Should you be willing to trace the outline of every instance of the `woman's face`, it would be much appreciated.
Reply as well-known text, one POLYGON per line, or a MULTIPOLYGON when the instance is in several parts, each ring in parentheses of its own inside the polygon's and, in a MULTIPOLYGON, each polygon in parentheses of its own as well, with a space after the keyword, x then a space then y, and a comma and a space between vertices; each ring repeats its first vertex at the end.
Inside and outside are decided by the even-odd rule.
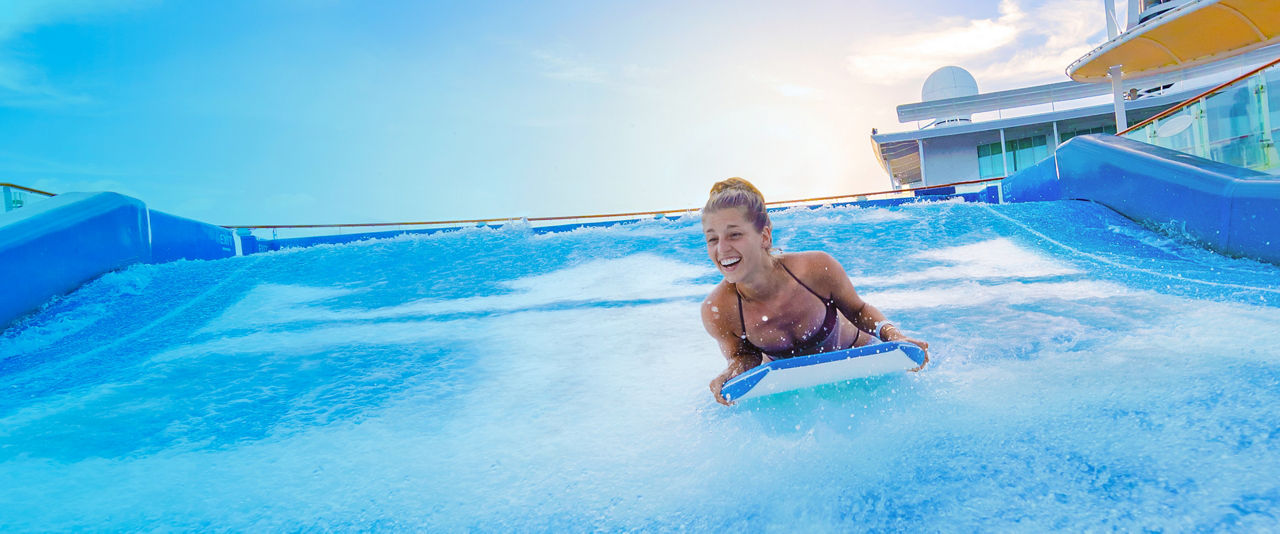
POLYGON ((768 256, 768 250, 771 244, 771 230, 767 225, 763 231, 757 231, 752 222, 747 219, 745 209, 741 208, 727 208, 703 214, 702 223, 709 257, 728 282, 735 283, 744 279, 747 275, 760 267, 768 256))

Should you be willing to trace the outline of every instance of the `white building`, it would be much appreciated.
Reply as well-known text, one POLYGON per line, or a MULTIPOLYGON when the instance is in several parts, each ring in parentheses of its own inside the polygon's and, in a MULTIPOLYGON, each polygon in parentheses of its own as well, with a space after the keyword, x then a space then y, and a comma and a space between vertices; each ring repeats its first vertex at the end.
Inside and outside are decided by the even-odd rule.
MULTIPOLYGON (((1259 46, 1228 58, 1182 63, 1171 50, 1172 62, 1132 79, 1104 78, 1114 83, 1086 83, 1070 81, 981 94, 977 80, 961 67, 944 66, 925 79, 920 102, 900 105, 897 109, 899 123, 916 123, 917 129, 891 133, 873 132, 871 138, 875 152, 894 189, 924 187, 957 182, 1008 176, 1049 156, 1062 143, 1074 136, 1093 133, 1116 133, 1118 119, 1131 126, 1204 91, 1216 83, 1279 56, 1280 50, 1260 41, 1259 46)), ((1082 61, 1124 43, 1126 35, 1152 43, 1142 32, 1178 19, 1187 20, 1183 12, 1205 11, 1201 6, 1226 9, 1212 0, 1130 0, 1129 28, 1121 34, 1110 0, 1106 1, 1111 40, 1082 61)), ((1118 65, 1112 73, 1119 75, 1118 65)))

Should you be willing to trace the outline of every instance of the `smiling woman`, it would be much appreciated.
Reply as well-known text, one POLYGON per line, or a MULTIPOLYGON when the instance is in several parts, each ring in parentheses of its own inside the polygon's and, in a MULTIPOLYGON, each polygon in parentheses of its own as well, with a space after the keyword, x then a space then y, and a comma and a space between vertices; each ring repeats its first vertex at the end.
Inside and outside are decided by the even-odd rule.
POLYGON ((814 251, 775 255, 772 246, 772 228, 761 192, 747 181, 736 177, 716 183, 702 212, 702 223, 709 257, 724 277, 702 304, 702 319, 707 332, 716 339, 729 365, 709 385, 718 402, 729 405, 720 392, 726 381, 754 367, 770 361, 855 347, 879 341, 903 340, 927 349, 928 344, 907 337, 876 308, 860 298, 841 265, 829 253, 814 251))

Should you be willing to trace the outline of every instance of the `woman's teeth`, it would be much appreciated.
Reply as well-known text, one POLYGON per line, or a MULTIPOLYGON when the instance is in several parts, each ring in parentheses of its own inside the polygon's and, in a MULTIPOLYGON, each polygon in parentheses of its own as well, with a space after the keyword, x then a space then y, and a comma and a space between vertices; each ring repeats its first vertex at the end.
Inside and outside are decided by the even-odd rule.
POLYGON ((732 258, 728 259, 722 259, 720 262, 721 265, 725 267, 731 266, 739 262, 742 258, 732 258))

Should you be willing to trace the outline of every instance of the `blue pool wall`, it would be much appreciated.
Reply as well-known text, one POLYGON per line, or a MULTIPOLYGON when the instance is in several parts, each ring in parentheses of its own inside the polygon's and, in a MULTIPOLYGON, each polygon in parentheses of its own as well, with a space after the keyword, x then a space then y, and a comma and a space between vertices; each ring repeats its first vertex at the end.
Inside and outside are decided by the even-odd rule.
POLYGON ((199 260, 227 258, 237 254, 232 232, 228 229, 150 209, 141 200, 111 192, 66 193, 18 210, 0 214, 0 278, 9 281, 0 304, 0 326, 4 326, 36 309, 52 297, 67 293, 103 274, 138 263, 162 263, 184 259, 199 260))
POLYGON ((226 258, 237 255, 233 232, 224 228, 194 220, 177 216, 154 210, 149 210, 151 223, 151 263, 165 263, 182 259, 193 260, 205 260, 226 258))
POLYGON ((66 293, 106 272, 150 259, 147 215, 145 205, 136 199, 114 193, 67 193, 22 209, 0 214, 0 278, 6 281, 4 298, 0 300, 0 324, 5 324, 40 306, 52 296, 66 293))
POLYGON ((1113 135, 1095 134, 1076 137, 1061 145, 1053 156, 1006 179, 1001 186, 1005 202, 1040 201, 1070 199, 1093 201, 1106 206, 1131 219, 1181 232, 1214 250, 1229 255, 1280 263, 1280 178, 1113 135))

